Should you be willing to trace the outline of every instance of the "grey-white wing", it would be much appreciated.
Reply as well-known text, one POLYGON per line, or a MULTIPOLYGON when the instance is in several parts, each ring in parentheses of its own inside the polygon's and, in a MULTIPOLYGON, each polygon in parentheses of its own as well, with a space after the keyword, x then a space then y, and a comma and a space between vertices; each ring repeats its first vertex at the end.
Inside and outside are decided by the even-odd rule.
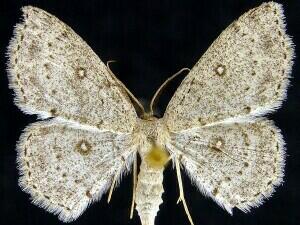
POLYGON ((237 121, 259 115, 263 115, 270 111, 275 109, 280 106, 283 99, 285 99, 288 80, 292 65, 292 60, 294 52, 291 40, 286 33, 283 10, 280 4, 273 2, 268 2, 244 14, 223 31, 192 69, 183 81, 172 98, 166 110, 164 117, 168 126, 171 131, 176 131, 227 121, 237 121))
POLYGON ((191 179, 204 194, 209 196, 230 213, 232 213, 232 208, 236 207, 243 211, 249 211, 251 207, 261 204, 263 200, 271 195, 275 187, 282 182, 284 173, 284 143, 279 130, 271 121, 265 119, 261 119, 253 122, 222 124, 200 128, 192 129, 176 133, 170 133, 171 141, 167 144, 167 148, 180 159, 180 163, 191 179))
POLYGON ((68 222, 74 220, 81 215, 90 203, 101 198, 102 194, 109 188, 117 172, 120 171, 119 181, 126 168, 130 168, 135 149, 132 144, 130 135, 111 132, 108 131, 100 132, 96 129, 92 130, 84 130, 69 123, 62 123, 54 119, 49 121, 35 123, 27 127, 20 139, 18 146, 18 165, 21 176, 19 180, 20 185, 26 192, 30 194, 33 203, 55 214, 59 214, 59 219, 68 222))
POLYGON ((8 48, 8 54, 9 60, 8 67, 10 86, 15 92, 16 96, 15 101, 18 107, 26 113, 33 114, 38 114, 41 118, 53 117, 57 117, 65 121, 71 121, 78 124, 90 126, 102 130, 107 130, 126 133, 131 132, 136 121, 137 117, 135 110, 123 87, 120 84, 109 72, 104 64, 88 45, 68 26, 54 16, 36 7, 27 6, 22 8, 23 14, 23 22, 16 25, 13 37, 8 48))

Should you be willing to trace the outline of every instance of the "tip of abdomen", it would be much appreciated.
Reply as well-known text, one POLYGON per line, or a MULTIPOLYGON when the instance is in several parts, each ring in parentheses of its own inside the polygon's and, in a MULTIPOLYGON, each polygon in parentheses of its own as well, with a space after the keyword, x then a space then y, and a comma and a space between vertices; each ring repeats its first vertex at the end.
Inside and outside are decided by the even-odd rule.
POLYGON ((147 214, 143 214, 145 215, 140 216, 141 222, 142 225, 154 225, 155 216, 153 215, 147 214))

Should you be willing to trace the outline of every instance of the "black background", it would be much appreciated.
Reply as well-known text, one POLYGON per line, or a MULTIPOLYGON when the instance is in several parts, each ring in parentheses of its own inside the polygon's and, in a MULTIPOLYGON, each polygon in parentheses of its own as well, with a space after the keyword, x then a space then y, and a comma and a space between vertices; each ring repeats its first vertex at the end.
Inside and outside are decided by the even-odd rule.
MULTIPOLYGON (((114 59, 118 61, 111 66, 113 71, 122 82, 140 99, 149 100, 155 91, 163 81, 183 67, 192 67, 213 41, 232 21, 248 10, 259 5, 263 1, 219 0, 193 1, 175 0, 147 1, 69 1, 16 1, 0 0, 0 51, 1 55, 0 94, 0 151, 1 157, 0 194, 1 198, 0 225, 28 224, 32 225, 43 224, 62 224, 57 217, 30 203, 29 196, 23 192, 17 184, 18 174, 16 166, 16 159, 15 144, 25 126, 32 122, 36 121, 36 117, 23 114, 13 103, 12 90, 8 90, 8 83, 5 67, 6 60, 5 55, 7 44, 12 35, 13 27, 21 18, 20 6, 31 5, 37 6, 53 14, 70 26, 88 43, 104 62, 114 59)), ((195 225, 205 225, 216 224, 220 225, 281 224, 285 225, 294 224, 299 224, 300 178, 298 174, 300 162, 299 120, 300 110, 299 104, 300 92, 300 83, 299 64, 296 57, 292 75, 293 77, 288 93, 288 98, 284 103, 281 109, 269 116, 282 130, 284 138, 287 143, 287 157, 285 183, 279 187, 271 198, 258 208, 253 208, 251 213, 245 214, 235 209, 232 217, 210 199, 203 197, 196 187, 192 186, 188 178, 184 176, 184 184, 186 197, 195 225)), ((108 225, 125 224, 140 224, 139 218, 136 211, 133 220, 129 220, 132 186, 132 178, 131 174, 123 179, 120 187, 116 189, 113 195, 111 204, 106 204, 107 195, 87 209, 81 217, 71 224, 104 224, 108 225)), ((178 225, 189 224, 181 204, 176 206, 178 191, 175 171, 170 166, 165 170, 164 181, 165 192, 163 196, 164 202, 161 206, 156 221, 156 225, 174 224, 178 225)), ((292 35, 295 46, 300 46, 300 0, 283 2, 286 16, 288 34, 292 35)), ((173 82, 166 90, 159 100, 158 111, 162 114, 172 95, 182 79, 182 77, 173 82)), ((300 55, 296 48, 296 55, 300 55)))

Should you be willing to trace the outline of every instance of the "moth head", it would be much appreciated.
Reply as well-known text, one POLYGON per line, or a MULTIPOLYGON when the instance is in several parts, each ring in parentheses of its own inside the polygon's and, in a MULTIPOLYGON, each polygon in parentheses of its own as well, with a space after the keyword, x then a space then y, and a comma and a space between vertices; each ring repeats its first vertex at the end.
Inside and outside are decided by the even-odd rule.
POLYGON ((155 116, 150 112, 144 112, 146 113, 142 114, 141 118, 148 121, 154 121, 158 119, 156 116, 155 116))

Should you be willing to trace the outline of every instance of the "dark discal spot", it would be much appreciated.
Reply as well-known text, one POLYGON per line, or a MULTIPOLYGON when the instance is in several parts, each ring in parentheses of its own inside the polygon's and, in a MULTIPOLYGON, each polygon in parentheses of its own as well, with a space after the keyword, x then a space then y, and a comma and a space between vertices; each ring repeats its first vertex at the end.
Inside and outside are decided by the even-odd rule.
POLYGON ((45 78, 50 79, 50 76, 48 75, 45 76, 47 77, 45 78))
POLYGON ((244 109, 245 113, 247 113, 247 114, 251 112, 251 107, 250 106, 246 106, 244 109))
POLYGON ((19 80, 20 78, 20 74, 18 72, 17 77, 19 80))
POLYGON ((35 189, 37 189, 37 186, 35 185, 31 186, 35 189))
POLYGON ((224 147, 225 141, 220 137, 216 137, 218 138, 213 138, 210 140, 209 147, 214 150, 217 151, 222 151, 220 150, 224 147))
POLYGON ((28 174, 29 178, 31 176, 31 172, 29 170, 28 174))
POLYGON ((68 207, 64 207, 66 208, 66 210, 70 211, 72 210, 68 207))
POLYGON ((206 123, 203 119, 204 118, 199 117, 198 120, 198 121, 202 127, 203 126, 207 124, 206 123))
POLYGON ((278 35, 281 36, 282 36, 282 35, 281 31, 278 31, 278 35))
POLYGON ((238 174, 241 175, 242 175, 242 171, 238 171, 238 174))
POLYGON ((56 94, 58 92, 56 90, 52 90, 51 92, 52 94, 56 94))
POLYGON ((244 162, 244 167, 248 167, 249 165, 249 163, 248 162, 244 162))
POLYGON ((22 33, 20 36, 20 41, 23 41, 24 37, 24 35, 22 33))
POLYGON ((56 116, 57 114, 57 110, 54 108, 50 110, 50 114, 53 116, 56 116))
POLYGON ((247 201, 246 200, 242 200, 241 203, 246 203, 247 201))
POLYGON ((87 76, 86 69, 82 67, 78 67, 77 69, 76 67, 75 73, 78 78, 81 79, 85 78, 87 76))
POLYGON ((253 70, 251 74, 252 76, 256 75, 256 72, 254 71, 253 70))
POLYGON ((26 161, 26 164, 29 168, 30 166, 30 165, 29 161, 26 161))
POLYGON ((20 48, 20 45, 17 45, 17 52, 20 48))
POLYGON ((50 42, 48 42, 48 47, 52 47, 53 44, 50 42))
POLYGON ((88 198, 92 198, 92 196, 89 190, 86 191, 86 195, 88 198))
POLYGON ((256 60, 254 60, 253 63, 256 64, 259 62, 256 60))
POLYGON ((85 140, 82 140, 78 142, 75 148, 76 151, 80 153, 80 154, 85 156, 88 155, 91 151, 92 147, 90 143, 85 140))
POLYGON ((68 174, 64 173, 63 172, 62 177, 66 177, 67 175, 68 174))
POLYGON ((14 60, 17 65, 18 60, 16 57, 15 60, 14 60))
POLYGON ((279 24, 279 20, 277 18, 275 21, 276 24, 279 24))
POLYGON ((212 193, 215 197, 218 193, 218 188, 214 188, 214 191, 213 189, 212 193))
POLYGON ((231 181, 231 178, 229 177, 225 177, 226 182, 227 181, 231 181))
POLYGON ((285 52, 283 55, 285 60, 286 58, 287 60, 287 54, 285 52))
POLYGON ((286 74, 285 73, 285 70, 282 70, 282 75, 286 74))
POLYGON ((25 146, 24 151, 24 155, 27 156, 27 148, 25 146))
POLYGON ((220 76, 220 77, 225 75, 226 73, 226 69, 225 65, 219 64, 218 64, 214 70, 215 73, 219 76, 220 76))
POLYGON ((247 91, 251 88, 249 86, 245 88, 245 91, 247 91))
POLYGON ((254 42, 255 40, 253 38, 249 41, 254 42))
POLYGON ((261 194, 260 193, 260 192, 257 193, 253 196, 256 197, 261 194))

